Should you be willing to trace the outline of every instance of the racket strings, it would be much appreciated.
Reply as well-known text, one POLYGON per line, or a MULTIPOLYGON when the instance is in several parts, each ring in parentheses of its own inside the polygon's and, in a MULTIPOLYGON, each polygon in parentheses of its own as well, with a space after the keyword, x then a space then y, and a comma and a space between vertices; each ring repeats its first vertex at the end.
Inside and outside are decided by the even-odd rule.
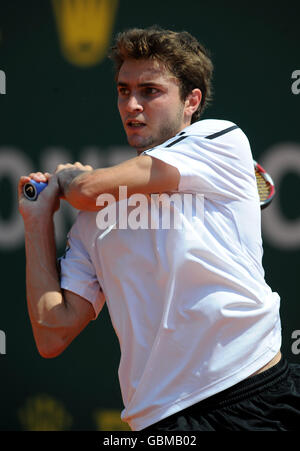
POLYGON ((271 191, 271 187, 270 184, 263 176, 258 170, 255 170, 256 179, 257 183, 258 191, 260 199, 261 203, 262 202, 268 199, 270 195, 271 191))

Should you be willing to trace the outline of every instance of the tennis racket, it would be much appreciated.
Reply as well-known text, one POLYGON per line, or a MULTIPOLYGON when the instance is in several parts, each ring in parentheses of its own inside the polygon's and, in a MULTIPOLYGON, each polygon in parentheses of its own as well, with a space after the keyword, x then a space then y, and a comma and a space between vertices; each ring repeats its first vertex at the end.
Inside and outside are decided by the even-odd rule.
POLYGON ((253 160, 254 164, 255 173, 258 190, 260 201, 261 210, 265 208, 270 204, 273 199, 275 195, 275 186, 273 181, 271 177, 260 164, 253 160))

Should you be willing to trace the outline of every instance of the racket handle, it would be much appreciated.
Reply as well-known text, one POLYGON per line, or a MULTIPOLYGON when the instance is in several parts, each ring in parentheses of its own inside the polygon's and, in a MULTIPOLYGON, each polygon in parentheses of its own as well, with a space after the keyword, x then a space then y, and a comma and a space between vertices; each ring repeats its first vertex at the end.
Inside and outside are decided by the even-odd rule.
POLYGON ((31 181, 25 184, 23 188, 23 193, 26 198, 31 201, 35 201, 38 197, 40 193, 47 185, 47 183, 41 182, 36 182, 35 180, 31 180, 31 181))

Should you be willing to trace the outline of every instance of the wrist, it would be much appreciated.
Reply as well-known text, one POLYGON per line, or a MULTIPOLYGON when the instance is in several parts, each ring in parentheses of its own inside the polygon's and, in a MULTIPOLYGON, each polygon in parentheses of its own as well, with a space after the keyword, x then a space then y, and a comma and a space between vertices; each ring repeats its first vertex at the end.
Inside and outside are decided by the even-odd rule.
POLYGON ((25 233, 33 234, 37 234, 44 233, 44 232, 49 226, 50 224, 52 227, 54 213, 51 213, 48 209, 47 211, 39 212, 39 214, 31 214, 23 218, 24 226, 25 233))
POLYGON ((70 186, 74 179, 83 174, 87 172, 86 170, 83 170, 75 168, 68 168, 60 171, 56 174, 61 196, 65 197, 67 194, 70 186))

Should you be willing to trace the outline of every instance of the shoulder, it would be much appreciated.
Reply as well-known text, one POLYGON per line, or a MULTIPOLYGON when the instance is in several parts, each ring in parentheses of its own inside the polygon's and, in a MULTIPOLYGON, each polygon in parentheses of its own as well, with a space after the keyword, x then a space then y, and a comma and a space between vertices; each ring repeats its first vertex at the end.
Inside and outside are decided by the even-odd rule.
MULTIPOLYGON (((176 135, 158 147, 169 148, 173 147, 180 143, 183 145, 188 143, 190 145, 191 142, 199 143, 208 142, 216 142, 229 143, 243 140, 247 141, 247 138, 245 134, 238 124, 228 120, 207 119, 195 122, 181 131, 176 135)), ((149 151, 144 151, 145 155, 153 149, 149 149, 149 151)))
POLYGON ((215 137, 224 135, 234 130, 241 130, 238 124, 228 120, 210 119, 201 120, 192 124, 184 129, 181 133, 192 136, 198 136, 204 138, 211 139, 215 137))
POLYGON ((180 162, 191 165, 191 160, 187 161, 187 157, 211 165, 214 159, 219 165, 226 160, 230 160, 250 159, 251 155, 251 148, 247 137, 239 125, 231 121, 214 119, 206 119, 194 123, 182 130, 176 135, 164 143, 158 146, 143 152, 152 156, 156 156, 166 161, 170 164, 176 163, 177 167, 180 162))
POLYGON ((212 119, 208 119, 194 123, 182 131, 182 136, 186 136, 186 143, 193 143, 202 147, 207 147, 210 149, 224 147, 230 149, 241 148, 249 150, 250 148, 250 143, 245 133, 238 124, 231 121, 212 119))

